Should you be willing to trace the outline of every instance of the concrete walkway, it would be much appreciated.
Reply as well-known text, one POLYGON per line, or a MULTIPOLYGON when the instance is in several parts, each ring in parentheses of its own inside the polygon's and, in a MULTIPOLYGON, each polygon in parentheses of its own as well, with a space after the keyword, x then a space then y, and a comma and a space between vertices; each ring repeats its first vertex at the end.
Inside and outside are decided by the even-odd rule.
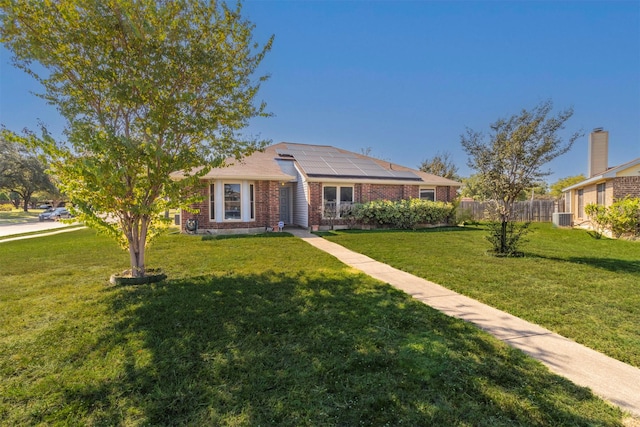
POLYGON ((422 279, 379 262, 312 234, 302 229, 286 229, 290 232, 310 244, 334 256, 344 263, 365 273, 381 281, 388 283, 430 306, 448 315, 471 322, 499 339, 539 360, 555 373, 567 378, 578 385, 590 388, 594 393, 635 416, 640 418, 640 369, 631 366, 604 355, 543 328, 454 292, 432 282, 422 279))

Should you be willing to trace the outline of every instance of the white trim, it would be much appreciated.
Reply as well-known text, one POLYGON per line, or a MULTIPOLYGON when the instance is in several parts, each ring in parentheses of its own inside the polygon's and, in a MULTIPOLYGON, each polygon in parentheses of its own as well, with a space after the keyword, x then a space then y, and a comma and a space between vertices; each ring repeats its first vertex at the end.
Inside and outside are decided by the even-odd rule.
POLYGON ((237 222, 243 222, 241 223, 255 222, 255 211, 256 187, 254 181, 240 180, 209 180, 209 187, 207 203, 209 204, 209 223, 237 222), (240 185, 240 218, 234 219, 229 219, 225 217, 225 210, 226 202, 224 192, 225 185, 232 184, 240 185), (215 219, 211 221, 211 199, 210 194, 212 184, 214 188, 214 211, 215 219), (250 197, 251 197, 250 186, 253 186, 254 191, 253 218, 251 217, 252 207, 250 197))
POLYGON ((311 182, 332 183, 336 184, 343 183, 348 183, 349 185, 362 184, 369 184, 392 185, 410 185, 414 186, 421 185, 437 185, 435 184, 430 184, 424 181, 420 180, 404 180, 370 179, 363 179, 351 180, 343 178, 317 177, 307 177, 307 182, 311 182))
POLYGON ((593 184, 605 179, 615 178, 617 177, 617 173, 640 164, 640 157, 627 163, 611 168, 606 171, 602 173, 570 186, 563 189, 562 188, 562 192, 566 192, 575 189, 593 184))
POLYGON ((435 187, 421 186, 420 188, 419 186, 418 197, 421 200, 427 200, 436 201, 436 189, 435 187), (424 190, 425 191, 432 191, 433 193, 433 199, 424 199, 420 196, 422 196, 421 192, 424 190))
POLYGON ((341 218, 340 214, 341 208, 341 188, 351 188, 351 206, 354 202, 355 194, 355 185, 347 183, 343 183, 343 185, 322 185, 321 195, 322 197, 322 219, 329 219, 325 214, 325 187, 336 188, 336 214, 335 218, 341 218))

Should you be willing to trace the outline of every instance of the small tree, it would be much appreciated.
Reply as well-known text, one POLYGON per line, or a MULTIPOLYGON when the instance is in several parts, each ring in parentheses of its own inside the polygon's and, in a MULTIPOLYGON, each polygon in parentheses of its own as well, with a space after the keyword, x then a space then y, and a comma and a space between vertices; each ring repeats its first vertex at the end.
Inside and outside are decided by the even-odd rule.
POLYGON ((449 152, 440 153, 438 152, 432 158, 424 160, 419 167, 421 171, 453 180, 459 180, 460 178, 457 174, 458 168, 454 163, 449 152))
POLYGON ((468 129, 465 135, 461 135, 461 144, 469 156, 468 165, 477 171, 481 181, 480 185, 494 202, 498 225, 492 232, 490 238, 495 254, 513 255, 518 253, 517 248, 527 230, 527 226, 518 226, 512 223, 514 204, 522 192, 533 187, 545 176, 549 175, 550 171, 543 171, 541 167, 569 150, 577 138, 581 136, 580 132, 573 133, 565 143, 558 134, 564 127, 565 122, 573 115, 573 109, 563 110, 555 116, 550 116, 553 107, 551 101, 546 101, 529 110, 524 109, 520 114, 496 121, 490 127, 491 131, 488 139, 481 133, 468 129))
POLYGON ((254 116, 266 116, 264 103, 254 104, 258 89, 266 77, 253 78, 253 74, 271 45, 271 39, 262 48, 252 40, 253 25, 241 18, 241 6, 232 9, 222 2, 192 0, 161 2, 150 0, 127 2, 116 0, 92 1, 71 0, 62 2, 16 1, 2 3, 0 40, 14 53, 15 64, 36 78, 44 87, 43 97, 56 106, 67 121, 66 142, 56 141, 43 129, 42 136, 28 135, 41 143, 52 157, 52 169, 61 183, 61 189, 74 205, 79 219, 115 238, 129 252, 132 276, 143 276, 145 271, 145 247, 161 227, 162 213, 169 207, 187 207, 196 200, 194 189, 208 169, 231 156, 239 158, 263 146, 266 142, 242 137, 239 133, 254 116), (172 179, 171 172, 184 170, 185 179, 172 179), (39 63, 46 71, 41 75, 33 62, 39 63))

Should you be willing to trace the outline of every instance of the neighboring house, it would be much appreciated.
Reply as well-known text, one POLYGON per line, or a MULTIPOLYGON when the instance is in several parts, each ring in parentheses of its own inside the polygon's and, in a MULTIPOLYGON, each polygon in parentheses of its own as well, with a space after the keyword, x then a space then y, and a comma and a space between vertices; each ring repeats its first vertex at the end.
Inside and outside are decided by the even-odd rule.
POLYGON ((608 132, 598 128, 589 135, 589 142, 588 179, 563 189, 566 204, 565 211, 571 212, 572 224, 580 226, 590 226, 589 219, 585 213, 585 206, 592 203, 609 206, 614 202, 627 196, 634 197, 640 197, 640 158, 634 159, 624 164, 608 168, 608 132))
POLYGON ((239 161, 229 160, 227 166, 213 169, 201 179, 206 182, 203 191, 203 202, 193 206, 200 213, 194 214, 184 211, 181 215, 181 230, 193 228, 193 220, 197 220, 197 232, 202 233, 219 233, 260 232, 268 228, 276 228, 279 222, 300 227, 326 228, 332 223, 338 227, 346 225, 344 214, 352 204, 381 199, 396 201, 402 199, 417 198, 448 202, 454 201, 461 183, 378 159, 329 146, 292 143, 284 142, 270 146, 239 161))

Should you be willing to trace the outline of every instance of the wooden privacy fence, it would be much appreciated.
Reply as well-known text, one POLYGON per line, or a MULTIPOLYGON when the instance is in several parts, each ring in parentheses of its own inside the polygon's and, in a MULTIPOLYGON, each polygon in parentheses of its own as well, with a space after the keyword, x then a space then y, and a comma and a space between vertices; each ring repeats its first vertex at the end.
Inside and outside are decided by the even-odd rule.
MULTIPOLYGON (((553 212, 564 212, 564 207, 562 201, 548 200, 531 200, 516 202, 514 208, 515 214, 514 221, 552 222, 552 216, 553 212)), ((464 212, 471 216, 475 220, 479 220, 488 219, 487 212, 492 207, 492 202, 462 201, 458 209, 461 213, 464 212)))

